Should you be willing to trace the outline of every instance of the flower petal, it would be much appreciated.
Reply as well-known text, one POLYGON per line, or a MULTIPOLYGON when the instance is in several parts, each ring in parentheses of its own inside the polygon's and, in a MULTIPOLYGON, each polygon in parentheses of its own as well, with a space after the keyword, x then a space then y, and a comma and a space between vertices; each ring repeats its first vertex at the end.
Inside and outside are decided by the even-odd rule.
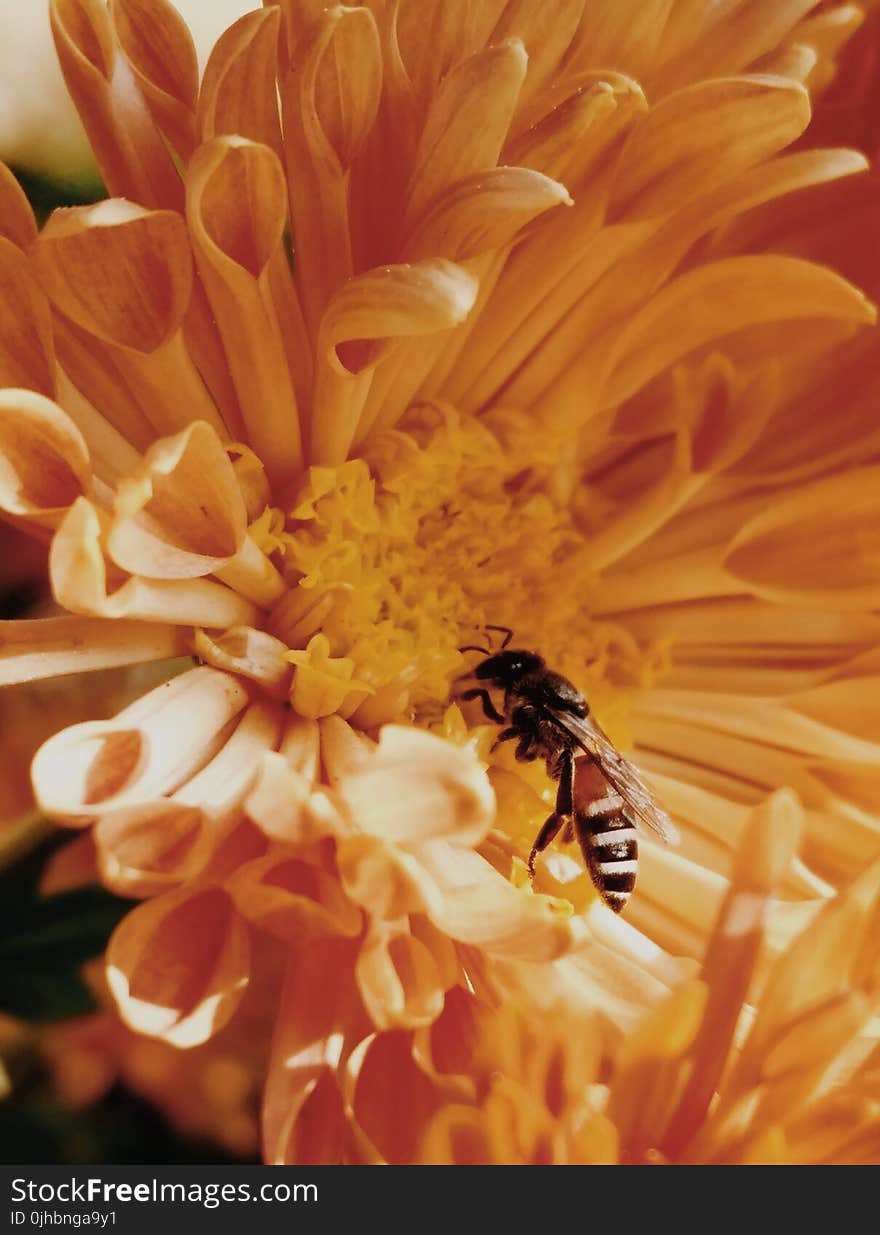
POLYGON ((107 565, 102 552, 102 523, 97 511, 86 499, 80 498, 71 506, 54 537, 50 554, 50 576, 56 600, 72 613, 109 618, 132 618, 214 628, 255 622, 257 613, 256 607, 228 588, 204 579, 152 580, 130 577, 113 591, 108 591, 107 565))
POLYGON ((73 502, 91 489, 91 469, 88 448, 76 425, 55 403, 32 391, 6 388, 0 391, 0 508, 11 514, 26 517, 44 526, 54 526, 73 502))
POLYGON ((264 1160, 272 1165, 302 1161, 339 1163, 343 1154, 343 1117, 334 1079, 349 1038, 358 1025, 357 998, 353 975, 358 946, 355 940, 328 938, 320 948, 295 949, 290 955, 277 1021, 264 1095, 263 1118, 264 1160), (306 1120, 308 1100, 317 1092, 320 1098, 322 1081, 333 1088, 321 1103, 321 1109, 332 1118, 320 1122, 325 1135, 312 1137, 306 1120))
POLYGON ((117 487, 114 515, 107 536, 107 549, 114 562, 125 570, 155 579, 194 578, 212 573, 230 562, 242 547, 246 532, 246 511, 229 457, 212 426, 196 420, 178 435, 156 442, 145 455, 141 469, 117 487))
POLYGON ((185 345, 182 330, 185 326, 200 366, 206 359, 204 331, 214 329, 200 318, 201 290, 193 283, 193 265, 185 226, 176 210, 150 210, 123 199, 108 199, 94 205, 55 211, 30 249, 34 270, 51 301, 73 324, 112 347, 115 363, 138 390, 142 412, 160 433, 175 432, 194 419, 203 418, 224 436, 226 427, 185 345))
POLYGON ((296 398, 269 276, 271 265, 285 261, 281 247, 287 216, 286 184, 281 163, 271 148, 235 136, 218 138, 200 147, 187 170, 187 218, 197 264, 219 327, 251 446, 276 485, 288 482, 301 467, 302 453, 296 398))
POLYGON ((828 269, 799 259, 781 256, 761 255, 733 258, 701 266, 674 279, 628 322, 606 362, 607 377, 602 384, 601 407, 613 406, 634 393, 661 370, 701 345, 750 324, 817 317, 872 324, 876 316, 873 307, 859 291, 828 269))
POLYGON ((623 151, 613 193, 612 210, 614 217, 625 215, 627 219, 645 218, 679 206, 697 180, 704 192, 746 167, 786 147, 802 133, 810 118, 809 95, 801 84, 785 77, 755 76, 698 82, 661 100, 634 130, 623 151))
POLYGON ((423 336, 452 329, 466 318, 475 303, 479 284, 466 268, 440 258, 411 264, 380 267, 350 279, 331 300, 321 322, 318 343, 319 362, 311 443, 311 461, 320 464, 335 464, 345 459, 356 432, 368 386, 362 379, 368 378, 372 370, 407 338, 423 336))
POLYGON ((205 865, 211 850, 201 810, 170 799, 161 799, 155 802, 114 809, 102 814, 93 834, 97 848, 98 867, 103 884, 118 895, 143 898, 156 896, 194 877, 205 865))
POLYGON ((131 1029, 184 1049, 207 1041, 230 1019, 243 997, 249 980, 250 950, 248 930, 225 893, 217 887, 171 893, 138 906, 123 921, 110 939, 107 952, 107 980, 122 1018, 131 1029))
POLYGON ((288 182, 298 279, 308 331, 313 334, 329 300, 354 272, 349 212, 350 166, 372 130, 380 100, 382 79, 382 54, 375 16, 368 7, 336 6, 324 9, 289 35, 291 61, 280 82, 288 182))
POLYGON ((257 683, 271 698, 284 699, 288 693, 291 671, 289 663, 284 659, 287 647, 265 631, 246 626, 235 626, 212 637, 202 630, 196 632, 194 638, 195 651, 203 661, 219 669, 235 673, 257 683))
POLYGON ((282 147, 275 78, 281 13, 275 5, 245 14, 225 30, 214 46, 206 64, 198 99, 198 125, 204 142, 218 136, 235 134, 269 146, 280 156, 282 147))
POLYGON ((418 1149, 419 1134, 442 1102, 455 1094, 456 1086, 452 1080, 431 1080, 421 1071, 413 1057, 410 1035, 400 1029, 380 1034, 368 1045, 359 1069, 353 1097, 353 1113, 359 1124, 386 1161, 395 1164, 407 1164, 413 1161, 418 1149))
POLYGON ((357 375, 376 365, 398 339, 448 329, 464 320, 473 305, 477 290, 476 281, 464 268, 442 259, 432 259, 410 265, 388 266, 369 271, 348 282, 332 301, 322 322, 319 347, 339 375, 357 375))
POLYGON ((479 172, 456 182, 436 200, 432 208, 423 217, 405 246, 405 254, 411 261, 441 253, 452 261, 466 261, 482 253, 508 244, 524 226, 545 211, 561 204, 572 205, 572 201, 563 185, 536 171, 523 167, 501 167, 487 171, 479 172))
POLYGON ((293 946, 321 948, 327 936, 353 937, 361 934, 362 918, 360 910, 345 896, 334 870, 316 853, 301 858, 275 854, 244 864, 233 873, 225 885, 243 917, 254 925, 293 946))
POLYGON ((16 245, 0 237, 0 331, 0 378, 4 386, 25 387, 52 398, 57 394, 52 325, 49 306, 26 257, 16 245))
POLYGON ((103 340, 149 354, 171 338, 181 324, 192 293, 192 263, 185 229, 178 214, 168 210, 153 211, 119 199, 53 212, 32 249, 32 260, 41 282, 50 298, 70 319, 103 340))
POLYGON ((703 1121, 724 1069, 761 944, 771 896, 781 880, 797 846, 803 823, 799 805, 790 791, 780 790, 754 811, 747 824, 727 894, 704 959, 703 976, 708 995, 699 1030, 691 1048, 692 1070, 665 1132, 662 1145, 673 1157, 703 1121))
POLYGON ((209 668, 196 668, 161 685, 119 713, 112 721, 85 722, 62 731, 42 746, 33 760, 32 773, 37 799, 46 813, 78 823, 114 807, 148 802, 186 781, 214 754, 225 728, 247 704, 247 694, 236 679, 209 668))
POLYGON ((188 159, 196 142, 195 108, 199 87, 199 72, 195 46, 186 23, 168 0, 111 0, 111 15, 117 39, 136 76, 153 119, 181 158, 188 159))
POLYGON ((120 52, 106 7, 100 0, 49 0, 52 32, 60 65, 68 89, 83 120, 104 181, 110 193, 126 196, 150 206, 178 207, 182 198, 182 189, 174 164, 141 94, 134 74, 120 52))
POLYGON ((157 623, 116 622, 100 618, 62 617, 21 621, 0 622, 0 685, 155 661, 182 656, 189 650, 189 636, 180 628, 157 623))
POLYGON ((588 934, 587 928, 577 917, 562 915, 549 899, 515 888, 477 853, 457 848, 444 841, 433 841, 419 847, 418 864, 435 881, 438 891, 437 901, 426 906, 426 912, 437 927, 454 939, 477 947, 494 956, 533 961, 548 961, 565 954, 584 942, 588 934))
POLYGON ((747 522, 727 547, 723 566, 746 586, 769 599, 815 604, 832 599, 840 608, 869 609, 877 607, 880 588, 878 550, 874 542, 878 510, 877 486, 880 475, 879 468, 862 468, 828 478, 793 493, 747 522))
POLYGON ((443 79, 432 101, 415 156, 415 166, 408 191, 407 224, 412 227, 438 195, 454 182, 473 172, 488 170, 495 166, 510 124, 526 71, 528 57, 521 40, 512 38, 477 53, 459 64, 443 79), (480 124, 473 124, 473 116, 480 116, 480 124))
POLYGON ((445 838, 461 846, 475 845, 486 835, 494 817, 494 796, 482 767, 465 751, 420 730, 386 725, 381 731, 379 745, 368 761, 342 779, 337 790, 361 830, 389 842, 412 846, 431 839, 445 838))
POLYGON ((27 250, 37 234, 38 230, 33 210, 24 191, 14 174, 5 163, 0 163, 0 223, 0 235, 22 250, 27 250))
POLYGON ((407 926, 399 930, 394 923, 374 923, 362 944, 356 967, 358 987, 366 1009, 377 1029, 383 1030, 400 1027, 411 1028, 432 1023, 444 1007, 444 988, 439 968, 427 947, 410 933, 407 926))

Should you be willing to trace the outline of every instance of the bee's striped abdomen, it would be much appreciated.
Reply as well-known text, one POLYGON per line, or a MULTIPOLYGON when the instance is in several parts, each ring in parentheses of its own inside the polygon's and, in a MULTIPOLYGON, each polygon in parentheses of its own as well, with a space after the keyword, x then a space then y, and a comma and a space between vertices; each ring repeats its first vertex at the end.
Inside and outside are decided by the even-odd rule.
POLYGON ((623 799, 617 794, 610 793, 576 813, 575 827, 585 862, 596 886, 608 906, 617 914, 625 908, 635 885, 638 866, 638 846, 636 828, 625 813, 623 799))

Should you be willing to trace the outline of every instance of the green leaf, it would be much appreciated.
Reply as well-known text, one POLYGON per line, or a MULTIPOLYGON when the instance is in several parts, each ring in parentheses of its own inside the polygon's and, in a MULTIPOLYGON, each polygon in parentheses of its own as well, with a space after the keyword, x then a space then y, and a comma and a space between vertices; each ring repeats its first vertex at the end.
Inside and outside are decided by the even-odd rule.
POLYGON ((35 884, 50 847, 44 846, 25 861, 7 869, 0 880, 0 1012, 28 1019, 52 1019, 81 1014, 94 1008, 94 999, 78 975, 82 963, 103 953, 111 932, 130 907, 130 903, 95 887, 44 897, 40 895, 35 884))

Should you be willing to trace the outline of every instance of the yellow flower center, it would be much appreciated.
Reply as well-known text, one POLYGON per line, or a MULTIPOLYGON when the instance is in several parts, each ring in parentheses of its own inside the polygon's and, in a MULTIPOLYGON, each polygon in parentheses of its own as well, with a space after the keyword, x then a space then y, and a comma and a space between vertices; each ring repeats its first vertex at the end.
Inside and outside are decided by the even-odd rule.
POLYGON ((288 510, 270 508, 252 525, 251 532, 265 552, 274 552, 289 588, 268 618, 268 630, 294 650, 287 657, 296 666, 292 702, 307 715, 339 711, 367 727, 404 718, 431 720, 448 700, 454 682, 472 663, 458 649, 467 643, 487 644, 486 624, 509 626, 517 644, 539 650, 551 665, 577 682, 621 735, 624 727, 623 685, 641 684, 662 662, 662 649, 642 650, 616 625, 591 618, 591 599, 598 584, 581 564, 586 537, 578 522, 578 508, 559 473, 560 445, 548 436, 536 442, 525 415, 510 411, 495 412, 481 420, 462 418, 449 405, 424 405, 413 410, 398 429, 371 438, 362 456, 335 467, 313 467, 288 510))

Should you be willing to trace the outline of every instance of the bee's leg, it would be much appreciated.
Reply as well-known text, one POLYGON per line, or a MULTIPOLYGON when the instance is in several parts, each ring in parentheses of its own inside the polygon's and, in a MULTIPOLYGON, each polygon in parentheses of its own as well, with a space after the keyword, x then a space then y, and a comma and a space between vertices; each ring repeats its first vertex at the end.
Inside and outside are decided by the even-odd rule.
POLYGON ((535 873, 534 868, 535 860, 538 854, 548 847, 567 820, 554 812, 547 819, 540 830, 532 847, 528 861, 529 874, 533 878, 535 873))
POLYGON ((546 849, 564 825, 566 829, 566 835, 572 830, 574 779, 574 757, 572 751, 566 750, 560 756, 557 764, 559 779, 554 813, 545 821, 534 843, 529 858, 528 865, 530 876, 534 877, 534 864, 537 854, 546 849))
POLYGON ((506 649, 510 642, 513 636, 513 631, 509 628, 503 626, 487 624, 485 627, 486 630, 490 630, 498 632, 505 636, 501 645, 501 650, 506 649))
POLYGON ((491 746, 490 753, 492 753, 503 743, 517 738, 521 738, 521 732, 516 728, 511 726, 503 729, 491 746))
POLYGON ((505 718, 494 706, 490 697, 488 690, 481 688, 473 688, 461 693, 460 698, 464 701, 468 701, 474 699, 479 699, 485 716, 497 723, 503 723, 505 718))

